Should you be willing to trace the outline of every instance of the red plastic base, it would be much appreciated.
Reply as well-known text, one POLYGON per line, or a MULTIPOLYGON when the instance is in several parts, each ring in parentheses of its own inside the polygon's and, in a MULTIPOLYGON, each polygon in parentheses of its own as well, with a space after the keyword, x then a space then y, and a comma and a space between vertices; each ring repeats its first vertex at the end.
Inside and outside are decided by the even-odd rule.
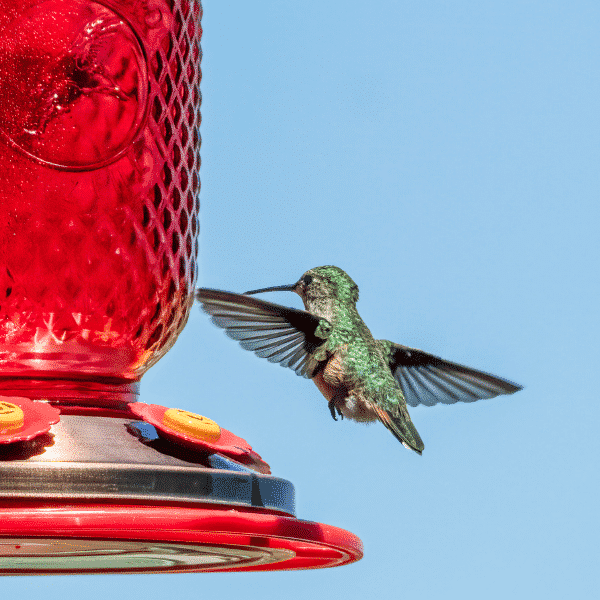
POLYGON ((64 504, 14 501, 0 503, 0 574, 114 573, 293 570, 332 567, 352 563, 362 558, 362 543, 358 537, 340 528, 255 510, 231 509, 217 507, 160 505, 152 506, 72 503, 64 504), (185 548, 204 553, 205 559, 191 559, 186 555, 185 548), (182 559, 169 562, 167 555, 181 553, 182 559))

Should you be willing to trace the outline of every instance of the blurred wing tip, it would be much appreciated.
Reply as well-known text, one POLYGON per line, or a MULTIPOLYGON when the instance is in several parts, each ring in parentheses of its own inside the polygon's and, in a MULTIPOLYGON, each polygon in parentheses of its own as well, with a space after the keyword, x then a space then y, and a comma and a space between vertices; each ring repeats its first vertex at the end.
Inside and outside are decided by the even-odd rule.
POLYGON ((512 394, 515 393, 524 389, 524 386, 510 382, 506 382, 509 384, 509 391, 505 392, 508 394, 512 394))

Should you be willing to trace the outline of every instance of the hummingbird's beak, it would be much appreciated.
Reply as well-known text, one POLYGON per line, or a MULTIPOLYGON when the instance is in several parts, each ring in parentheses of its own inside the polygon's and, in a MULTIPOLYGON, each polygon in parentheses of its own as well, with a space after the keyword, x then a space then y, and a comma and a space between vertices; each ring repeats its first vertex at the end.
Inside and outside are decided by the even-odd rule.
POLYGON ((275 291, 295 291, 296 289, 297 283, 293 283, 295 284, 287 285, 277 286, 265 288, 244 292, 244 295, 251 295, 259 293, 275 291))

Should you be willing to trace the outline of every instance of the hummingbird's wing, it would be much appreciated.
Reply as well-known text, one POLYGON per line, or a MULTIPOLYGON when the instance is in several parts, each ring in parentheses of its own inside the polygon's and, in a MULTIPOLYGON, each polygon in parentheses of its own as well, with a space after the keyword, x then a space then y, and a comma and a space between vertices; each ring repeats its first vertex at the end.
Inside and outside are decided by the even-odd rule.
POLYGON ((201 303, 203 310, 212 316, 212 322, 219 327, 224 328, 228 336, 238 341, 243 348, 255 352, 258 356, 292 369, 299 375, 308 378, 312 378, 323 362, 314 358, 315 351, 325 343, 331 329, 330 323, 305 311, 274 304, 247 296, 218 290, 201 288, 196 291, 196 298, 201 303))
POLYGON ((507 380, 445 360, 425 352, 385 340, 379 340, 388 360, 391 371, 400 385, 408 405, 415 406, 419 404, 430 406, 440 403, 451 404, 459 401, 468 402, 495 397, 501 394, 511 394, 522 389, 522 387, 507 380))

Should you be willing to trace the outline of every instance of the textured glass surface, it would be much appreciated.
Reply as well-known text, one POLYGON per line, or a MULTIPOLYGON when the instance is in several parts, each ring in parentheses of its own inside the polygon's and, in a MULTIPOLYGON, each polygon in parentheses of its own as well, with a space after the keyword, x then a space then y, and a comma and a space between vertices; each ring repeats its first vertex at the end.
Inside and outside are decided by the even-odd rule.
POLYGON ((200 2, 148 0, 89 2, 79 0, 0 0, 0 377, 49 377, 135 380, 169 349, 187 320, 197 272, 200 146, 200 2))

